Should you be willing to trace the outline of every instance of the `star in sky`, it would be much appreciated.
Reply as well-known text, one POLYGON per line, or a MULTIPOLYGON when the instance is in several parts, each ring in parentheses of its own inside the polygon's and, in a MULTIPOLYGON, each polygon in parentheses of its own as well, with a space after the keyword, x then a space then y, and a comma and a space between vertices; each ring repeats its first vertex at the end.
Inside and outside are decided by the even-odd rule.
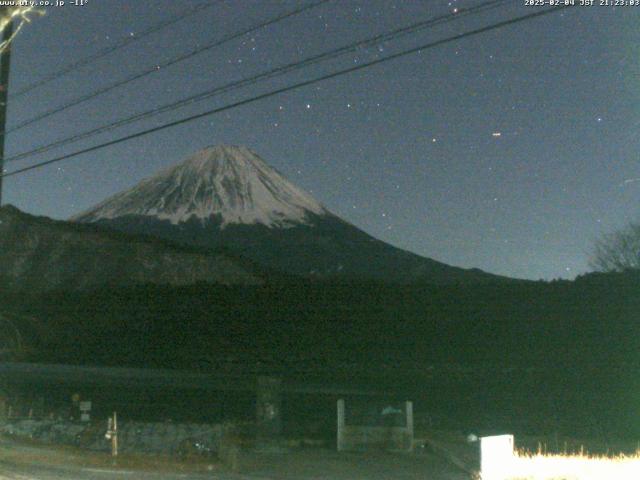
MULTIPOLYGON (((403 248, 452 264, 525 278, 571 277, 586 271, 590 239, 637 217, 635 194, 639 141, 625 127, 602 131, 616 121, 621 127, 640 124, 636 90, 618 87, 613 94, 608 85, 625 85, 634 75, 635 60, 621 45, 640 44, 640 8, 626 11, 569 9, 564 16, 551 15, 438 47, 276 97, 80 157, 64 164, 64 172, 50 168, 6 182, 6 200, 29 212, 65 219, 198 150, 216 143, 246 144, 339 215, 375 236, 403 248), (509 243, 483 244, 483 234, 494 227, 509 243), (539 241, 529 249, 531 238, 539 241)), ((330 3, 247 36, 183 64, 165 68, 149 79, 8 137, 7 151, 10 155, 122 117, 124 112, 136 113, 228 82, 430 17, 464 8, 476 2, 407 0, 402 2, 371 0, 339 11, 330 3)), ((126 2, 126 12, 98 1, 82 9, 57 9, 15 41, 10 89, 22 87, 45 74, 177 14, 181 8, 172 0, 154 0, 152 9, 142 2, 126 2)), ((294 0, 278 2, 249 2, 223 13, 211 11, 178 23, 151 42, 132 42, 124 55, 115 55, 60 82, 39 90, 27 100, 10 101, 9 123, 37 115, 44 108, 154 65, 224 35, 298 6, 294 0)), ((516 1, 472 21, 461 14, 447 29, 433 29, 364 49, 302 74, 309 76, 361 63, 436 39, 446 30, 458 32, 530 11, 516 1)), ((206 110, 210 104, 200 103, 148 123, 154 125, 206 110)), ((266 84, 245 87, 237 98, 247 98, 268 90, 266 84)), ((143 125, 133 125, 115 132, 124 135, 138 131, 143 125)), ((278 85, 286 86, 293 76, 284 76, 278 85)), ((223 105, 231 96, 211 101, 223 105)))

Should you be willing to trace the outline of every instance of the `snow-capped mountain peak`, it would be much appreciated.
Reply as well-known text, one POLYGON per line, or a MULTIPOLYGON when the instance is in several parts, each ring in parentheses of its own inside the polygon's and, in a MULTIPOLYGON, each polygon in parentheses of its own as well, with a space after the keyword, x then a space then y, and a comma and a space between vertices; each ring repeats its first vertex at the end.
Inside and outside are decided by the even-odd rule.
POLYGON ((307 223, 308 214, 324 215, 328 213, 325 208, 308 194, 294 185, 248 148, 240 146, 213 146, 200 151, 189 157, 182 163, 164 170, 130 189, 112 196, 92 209, 77 216, 73 220, 89 222, 132 216, 152 217, 161 220, 167 220, 176 225, 195 218, 205 221, 212 219, 220 220, 222 227, 232 224, 261 224, 271 227, 283 227, 307 223))

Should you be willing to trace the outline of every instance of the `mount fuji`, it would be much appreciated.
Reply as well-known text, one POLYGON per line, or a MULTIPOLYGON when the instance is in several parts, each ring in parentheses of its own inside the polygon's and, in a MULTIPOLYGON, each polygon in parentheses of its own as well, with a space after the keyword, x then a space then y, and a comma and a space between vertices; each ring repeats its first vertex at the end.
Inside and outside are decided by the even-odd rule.
POLYGON ((240 146, 213 146, 197 152, 181 163, 142 181, 131 189, 117 194, 70 220, 77 222, 94 223, 128 233, 148 234, 184 244, 215 248, 221 247, 273 269, 292 274, 325 278, 350 278, 396 282, 424 281, 437 284, 482 282, 499 278, 476 269, 467 270, 447 265, 397 248, 376 239, 332 213, 308 194, 293 184, 248 148, 240 146))

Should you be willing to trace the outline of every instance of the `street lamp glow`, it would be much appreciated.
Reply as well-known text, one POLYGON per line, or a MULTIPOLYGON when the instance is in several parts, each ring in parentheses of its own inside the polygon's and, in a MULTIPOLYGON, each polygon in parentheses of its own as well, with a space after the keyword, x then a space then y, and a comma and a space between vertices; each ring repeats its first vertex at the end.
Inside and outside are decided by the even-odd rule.
POLYGON ((25 24, 31 21, 30 15, 36 14, 43 15, 45 11, 37 9, 33 6, 16 6, 14 7, 5 7, 1 17, 0 15, 0 32, 4 32, 9 26, 12 21, 19 21, 10 38, 4 41, 0 42, 0 53, 8 48, 10 44, 25 24))

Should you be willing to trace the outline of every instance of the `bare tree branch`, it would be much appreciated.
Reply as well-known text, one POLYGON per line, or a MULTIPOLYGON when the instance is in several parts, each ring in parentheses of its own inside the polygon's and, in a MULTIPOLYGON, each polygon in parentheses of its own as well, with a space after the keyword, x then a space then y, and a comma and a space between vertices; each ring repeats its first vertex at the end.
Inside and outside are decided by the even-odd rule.
POLYGON ((590 265, 594 270, 604 272, 620 272, 630 270, 640 270, 640 224, 632 223, 626 227, 613 233, 605 235, 595 243, 591 260, 590 265))

